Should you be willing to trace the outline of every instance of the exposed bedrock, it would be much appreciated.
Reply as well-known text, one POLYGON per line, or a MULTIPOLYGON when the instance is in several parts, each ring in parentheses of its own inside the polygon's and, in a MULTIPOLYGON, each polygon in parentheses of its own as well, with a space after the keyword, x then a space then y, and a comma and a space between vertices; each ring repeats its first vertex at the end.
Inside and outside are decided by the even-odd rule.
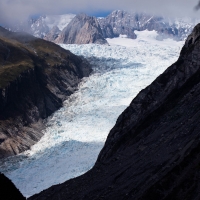
POLYGON ((188 34, 190 34, 195 24, 192 22, 187 21, 189 22, 184 21, 184 19, 171 19, 152 15, 145 13, 131 13, 121 10, 116 10, 104 18, 99 18, 98 21, 101 27, 103 35, 106 38, 110 38, 117 37, 121 34, 125 35, 129 38, 135 39, 137 36, 134 32, 135 30, 139 31, 148 30, 150 31, 155 30, 158 34, 157 38, 158 40, 162 40, 167 38, 171 38, 177 40, 185 40, 186 37, 187 39, 188 34))
POLYGON ((76 90, 78 85, 82 78, 89 75, 91 71, 91 67, 87 61, 77 56, 53 43, 40 39, 34 37, 25 33, 13 33, 1 28, 0 31, 0 50, 2 53, 0 56, 0 118, 0 158, 16 154, 28 149, 41 138, 44 127, 42 120, 50 115, 62 106, 63 101, 76 90))
POLYGON ((56 43, 73 44, 87 44, 91 43, 100 44, 108 44, 104 37, 100 26, 96 18, 94 17, 87 16, 86 14, 78 14, 78 15, 74 17, 70 23, 64 28, 58 37, 55 41, 56 43))

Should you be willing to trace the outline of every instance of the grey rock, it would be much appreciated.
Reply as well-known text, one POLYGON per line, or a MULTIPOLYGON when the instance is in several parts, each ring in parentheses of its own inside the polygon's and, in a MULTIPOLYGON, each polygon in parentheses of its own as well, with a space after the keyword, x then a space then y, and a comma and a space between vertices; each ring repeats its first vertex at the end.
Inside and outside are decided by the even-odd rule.
POLYGON ((120 35, 121 34, 126 35, 130 38, 135 39, 136 37, 135 33, 134 32, 136 26, 137 28, 137 21, 133 18, 134 17, 127 12, 118 10, 116 11, 114 11, 109 15, 105 18, 102 18, 98 19, 99 23, 101 27, 105 38, 112 38, 120 35), (111 28, 112 26, 112 30, 111 28), (112 33, 114 34, 111 34, 112 33))
MULTIPOLYGON (((189 34, 190 34, 196 23, 191 19, 172 19, 161 17, 155 16, 145 13, 130 13, 122 10, 113 11, 113 12, 105 18, 99 18, 97 23, 95 17, 87 17, 82 14, 83 19, 82 20, 79 14, 80 19, 76 18, 70 26, 72 30, 68 29, 67 30, 68 33, 66 33, 62 30, 62 35, 59 39, 58 43, 63 42, 70 32, 70 37, 69 42, 76 41, 73 37, 73 33, 77 35, 80 39, 76 39, 79 43, 83 43, 83 37, 87 37, 84 42, 94 42, 102 44, 102 43, 106 43, 104 38, 110 38, 117 37, 121 34, 126 35, 130 38, 134 39, 137 37, 134 31, 136 30, 140 31, 145 30, 156 30, 159 34, 157 38, 158 40, 162 40, 166 38, 171 38, 177 40, 185 40, 189 34), (87 29, 84 25, 87 20, 90 25, 87 29), (100 24, 101 29, 100 31, 98 23, 100 24), (88 31, 88 34, 85 33, 88 31)), ((47 16, 41 16, 37 19, 32 19, 26 22, 21 22, 17 24, 10 26, 8 25, 6 26, 8 30, 17 31, 24 31, 33 35, 40 38, 49 37, 49 39, 53 39, 57 34, 52 38, 48 35, 52 35, 52 28, 51 24, 48 24, 46 20, 47 16)), ((57 18, 54 15, 52 19, 53 21, 57 18)), ((66 24, 70 23, 67 19, 66 24)), ((59 15, 57 20, 61 18, 59 15)), ((54 41, 55 40, 49 40, 54 41)))
POLYGON ((56 40, 61 32, 57 26, 54 26, 46 35, 44 38, 46 40, 53 42, 56 40))
POLYGON ((176 20, 176 19, 171 20, 163 17, 160 17, 143 13, 129 13, 125 11, 120 10, 116 10, 111 13, 111 14, 104 18, 99 18, 98 20, 100 25, 102 29, 103 35, 106 38, 111 38, 121 35, 119 34, 124 34, 128 36, 128 38, 130 38, 134 39, 138 36, 134 33, 135 30, 140 31, 147 30, 151 31, 154 30, 158 32, 159 34, 158 39, 161 40, 167 38, 172 38, 178 40, 184 40, 191 32, 195 25, 194 23, 190 22, 187 23, 180 19, 176 20))
POLYGON ((80 14, 73 18, 72 20, 67 26, 67 27, 63 29, 59 36, 56 40, 55 42, 59 43, 70 44, 87 44, 91 43, 100 44, 107 44, 107 42, 104 38, 100 27, 98 22, 96 18, 94 17, 87 16, 86 14, 80 14))

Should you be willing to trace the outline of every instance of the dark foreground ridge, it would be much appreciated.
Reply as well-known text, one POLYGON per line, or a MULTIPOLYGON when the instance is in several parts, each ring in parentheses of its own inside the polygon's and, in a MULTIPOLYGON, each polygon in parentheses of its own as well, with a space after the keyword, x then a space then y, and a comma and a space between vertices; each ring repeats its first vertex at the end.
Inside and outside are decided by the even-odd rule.
POLYGON ((0 199, 3 200, 24 200, 26 199, 14 185, 5 175, 0 173, 0 199))
POLYGON ((83 59, 77 56, 55 44, 32 36, 25 33, 16 33, 10 32, 0 27, 0 158, 6 157, 11 155, 16 154, 28 149, 41 138, 42 134, 41 130, 45 127, 41 121, 50 115, 55 111, 62 106, 62 102, 77 89, 77 87, 82 78, 89 75, 91 71, 90 65, 83 59))
POLYGON ((53 186, 37 195, 30 198, 30 200, 98 200, 102 199, 137 200, 200 200, 200 97, 200 24, 198 24, 188 38, 177 62, 172 65, 149 86, 140 92, 130 105, 119 117, 114 127, 111 131, 94 167, 88 173, 59 185, 53 186))

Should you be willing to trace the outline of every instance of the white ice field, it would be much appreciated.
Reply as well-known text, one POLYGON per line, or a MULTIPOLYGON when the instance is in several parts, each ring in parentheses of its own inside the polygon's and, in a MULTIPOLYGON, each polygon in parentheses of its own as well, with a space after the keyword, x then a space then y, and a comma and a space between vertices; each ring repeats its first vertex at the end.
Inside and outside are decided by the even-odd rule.
POLYGON ((84 78, 77 92, 64 102, 64 107, 59 110, 49 117, 44 135, 42 139, 28 151, 17 156, 12 157, 0 163, 0 171, 10 178, 25 196, 28 197, 43 190, 55 184, 61 183, 67 180, 78 176, 86 172, 93 166, 110 130, 114 125, 118 117, 140 90, 147 86, 160 74, 168 67, 177 60, 182 46, 184 42, 179 42, 168 39, 163 41, 158 41, 155 39, 156 35, 155 31, 145 31, 141 32, 137 32, 138 37, 135 41, 122 36, 118 38, 108 39, 110 46, 90 44, 86 45, 61 45, 61 47, 68 49, 78 55, 85 56, 93 64, 94 72, 89 78, 84 78))

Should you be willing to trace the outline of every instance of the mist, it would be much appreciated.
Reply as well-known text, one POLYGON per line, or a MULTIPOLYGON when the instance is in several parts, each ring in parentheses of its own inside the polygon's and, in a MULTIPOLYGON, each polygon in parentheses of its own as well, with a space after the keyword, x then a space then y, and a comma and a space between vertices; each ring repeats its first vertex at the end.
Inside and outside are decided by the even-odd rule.
POLYGON ((30 16, 48 14, 53 14, 78 13, 83 12, 93 16, 96 13, 106 12, 118 9, 123 10, 134 12, 145 12, 150 14, 166 16, 173 17, 187 17, 200 18, 200 11, 195 11, 195 5, 198 9, 198 0, 136 0, 102 0, 98 1, 90 0, 74 0, 72 1, 60 0, 3 0, 0 3, 0 24, 11 23, 15 23, 21 21, 27 20, 30 16))

